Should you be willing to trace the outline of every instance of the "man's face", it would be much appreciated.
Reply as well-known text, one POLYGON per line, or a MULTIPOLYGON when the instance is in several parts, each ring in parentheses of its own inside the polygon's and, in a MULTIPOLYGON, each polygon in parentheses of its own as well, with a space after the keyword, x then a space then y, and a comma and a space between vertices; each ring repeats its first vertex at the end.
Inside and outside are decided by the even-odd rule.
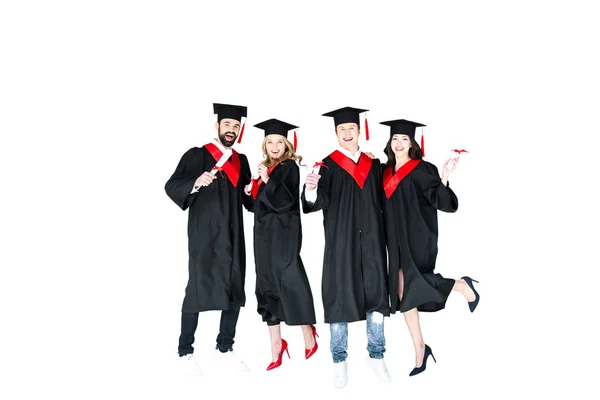
POLYGON ((232 147, 236 140, 238 136, 240 128, 240 121, 235 120, 233 119, 225 118, 216 123, 216 128, 218 132, 219 141, 226 147, 232 147))
POLYGON ((339 145, 343 148, 347 150, 352 150, 356 149, 358 145, 359 127, 356 123, 345 123, 337 125, 336 130, 336 135, 338 139, 339 145))

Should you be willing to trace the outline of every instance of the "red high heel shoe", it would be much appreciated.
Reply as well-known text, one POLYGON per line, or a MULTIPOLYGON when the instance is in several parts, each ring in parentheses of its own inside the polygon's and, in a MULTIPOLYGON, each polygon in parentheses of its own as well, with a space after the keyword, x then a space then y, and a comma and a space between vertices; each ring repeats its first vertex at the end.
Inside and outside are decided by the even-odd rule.
POLYGON ((305 349, 305 358, 308 359, 316 352, 318 348, 318 344, 316 340, 316 337, 318 337, 315 326, 314 325, 310 325, 312 330, 313 336, 315 343, 312 349, 305 349))
POLYGON ((271 370, 278 367, 282 364, 282 359, 284 352, 287 352, 288 358, 290 358, 288 347, 288 343, 283 339, 282 340, 282 344, 280 352, 277 360, 270 363, 267 368, 267 371, 271 370))

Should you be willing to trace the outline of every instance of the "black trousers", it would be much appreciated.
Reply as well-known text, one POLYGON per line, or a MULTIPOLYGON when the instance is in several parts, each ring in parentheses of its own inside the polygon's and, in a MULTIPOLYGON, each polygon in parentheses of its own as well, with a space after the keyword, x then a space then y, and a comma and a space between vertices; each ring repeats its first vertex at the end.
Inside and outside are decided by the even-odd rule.
MULTIPOLYGON (((220 327, 219 333, 216 340, 217 344, 216 348, 223 353, 231 351, 233 346, 237 322, 240 310, 240 308, 225 310, 221 312, 220 327)), ((199 312, 194 313, 182 313, 181 326, 181 333, 179 339, 178 351, 180 357, 194 352, 193 345, 195 338, 194 336, 198 323, 199 312)))

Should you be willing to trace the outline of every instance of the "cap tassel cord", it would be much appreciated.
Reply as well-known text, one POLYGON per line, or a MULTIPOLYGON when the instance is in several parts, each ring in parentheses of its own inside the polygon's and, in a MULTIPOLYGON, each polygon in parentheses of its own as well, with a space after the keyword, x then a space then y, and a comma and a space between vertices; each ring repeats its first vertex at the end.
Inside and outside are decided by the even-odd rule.
POLYGON ((242 134, 243 136, 245 125, 245 120, 242 126, 238 140, 238 143, 240 143, 242 139, 242 134))

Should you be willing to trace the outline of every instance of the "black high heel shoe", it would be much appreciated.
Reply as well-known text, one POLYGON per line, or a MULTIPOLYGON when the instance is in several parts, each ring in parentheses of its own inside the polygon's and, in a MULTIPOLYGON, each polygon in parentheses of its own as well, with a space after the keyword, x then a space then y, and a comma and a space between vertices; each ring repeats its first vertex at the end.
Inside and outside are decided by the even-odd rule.
POLYGON ((424 353, 423 362, 421 366, 420 367, 416 367, 410 372, 409 376, 413 376, 425 371, 426 367, 426 363, 429 355, 433 358, 434 362, 438 363, 433 355, 431 348, 427 345, 425 345, 425 349, 424 353))
POLYGON ((471 288, 475 295, 475 300, 471 301, 473 302, 468 302, 469 308, 471 312, 475 312, 474 311, 479 303, 480 297, 478 293, 475 289, 473 283, 474 282, 479 283, 478 281, 474 280, 467 276, 465 276, 460 279, 466 280, 465 281, 470 288, 471 288))

